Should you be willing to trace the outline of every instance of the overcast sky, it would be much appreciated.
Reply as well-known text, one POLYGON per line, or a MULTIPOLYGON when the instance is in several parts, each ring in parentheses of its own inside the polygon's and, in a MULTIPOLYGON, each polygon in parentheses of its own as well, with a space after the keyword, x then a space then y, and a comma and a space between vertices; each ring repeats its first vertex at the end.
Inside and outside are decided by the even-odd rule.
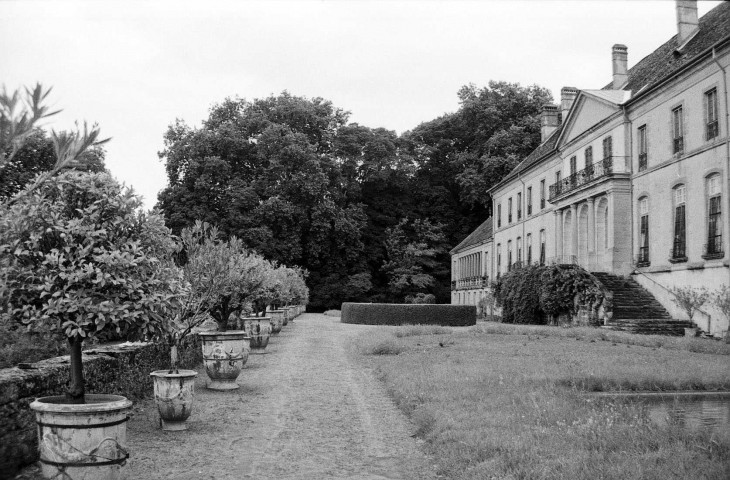
MULTIPOLYGON (((163 165, 157 156, 166 127, 178 117, 197 127, 206 116, 210 106, 230 95, 253 99, 287 90, 295 95, 327 98, 337 106, 351 112, 350 120, 370 127, 384 127, 401 133, 458 107, 456 92, 468 82, 484 87, 490 79, 546 86, 558 100, 561 86, 597 89, 611 81, 611 46, 616 43, 627 44, 630 67, 676 33, 675 2, 667 0, 639 1, 501 1, 280 1, 270 2, 158 1, 66 1, 0 0, 0 81, 10 90, 39 81, 54 88, 51 103, 64 111, 45 125, 57 129, 71 128, 74 120, 99 122, 103 136, 114 137, 107 147, 106 163, 112 174, 142 194, 148 207, 155 205, 157 193, 166 183, 163 165)), ((721 2, 699 2, 700 16, 721 2)))

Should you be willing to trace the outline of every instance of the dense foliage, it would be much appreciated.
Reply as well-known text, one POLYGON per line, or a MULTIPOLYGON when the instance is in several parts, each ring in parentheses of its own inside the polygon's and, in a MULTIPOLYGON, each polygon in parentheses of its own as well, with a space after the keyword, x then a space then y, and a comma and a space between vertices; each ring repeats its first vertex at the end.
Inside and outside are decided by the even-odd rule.
POLYGON ((502 308, 502 320, 507 323, 542 324, 553 321, 560 314, 575 314, 580 305, 597 305, 604 301, 604 291, 596 279, 588 272, 578 266, 568 265, 541 265, 533 264, 514 269, 501 276, 494 286, 496 304, 502 308))
POLYGON ((492 81, 487 88, 468 86, 459 91, 460 109, 400 135, 381 128, 370 128, 348 122, 348 113, 321 98, 306 99, 286 93, 258 100, 227 99, 211 108, 209 116, 200 128, 193 128, 178 120, 165 133, 165 148, 160 154, 166 165, 169 186, 160 193, 158 206, 164 213, 167 224, 176 234, 199 219, 219 226, 224 236, 236 236, 246 246, 281 264, 298 265, 309 271, 310 304, 318 308, 337 307, 343 301, 403 301, 407 295, 434 294, 439 302, 449 301, 448 250, 486 219, 491 201, 486 191, 539 143, 539 109, 552 99, 546 89, 492 81))
MULTIPOLYGON (((177 269, 159 258, 171 254, 174 244, 161 216, 140 212, 141 199, 120 185, 106 173, 85 173, 68 171, 47 180, 17 202, 0 206, 0 269, 3 273, 3 281, 0 287, 0 305, 3 315, 21 323, 31 331, 54 332, 67 338, 74 352, 80 356, 81 343, 88 338, 109 330, 124 333, 135 331, 153 333, 170 306, 176 301, 181 285, 177 269)), ((83 379, 80 369, 72 374, 78 375, 70 395, 74 399, 83 398, 83 379)))

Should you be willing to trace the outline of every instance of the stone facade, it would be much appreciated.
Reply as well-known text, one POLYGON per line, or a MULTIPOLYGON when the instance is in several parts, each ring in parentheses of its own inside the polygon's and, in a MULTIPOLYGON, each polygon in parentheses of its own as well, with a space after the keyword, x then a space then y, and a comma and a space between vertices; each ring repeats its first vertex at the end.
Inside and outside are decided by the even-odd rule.
MULTIPOLYGON (((711 291, 722 285, 730 285, 730 261, 728 255, 730 224, 726 219, 730 208, 730 138, 728 134, 728 68, 730 64, 730 3, 722 4, 698 20, 695 1, 677 1, 678 34, 629 70, 627 46, 615 44, 612 50, 613 81, 601 90, 561 89, 561 106, 545 106, 541 118, 542 144, 490 191, 493 201, 493 263, 484 267, 489 277, 495 278, 522 262, 578 264, 590 271, 632 276, 656 297, 675 319, 686 319, 686 314, 676 307, 670 289, 676 286, 704 287, 711 291), (544 234, 543 255, 535 256, 535 248, 544 234)), ((718 336, 728 329, 728 319, 708 303, 693 320, 705 331, 718 336)))

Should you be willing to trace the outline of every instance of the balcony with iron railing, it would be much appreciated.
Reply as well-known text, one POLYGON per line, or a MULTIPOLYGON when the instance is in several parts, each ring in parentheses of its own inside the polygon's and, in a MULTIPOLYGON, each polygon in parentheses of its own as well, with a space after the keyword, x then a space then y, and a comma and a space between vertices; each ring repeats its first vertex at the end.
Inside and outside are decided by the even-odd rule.
POLYGON ((457 280, 451 282, 451 286, 452 290, 466 290, 470 289, 487 288, 489 281, 488 276, 477 276, 467 277, 457 280))
POLYGON ((562 196, 596 180, 607 176, 613 173, 623 173, 629 170, 619 163, 614 163, 614 159, 618 160, 625 157, 608 157, 595 163, 549 186, 549 196, 548 201, 552 202, 558 197, 562 196))
POLYGON ((708 238, 708 243, 704 245, 704 252, 702 258, 707 260, 724 258, 724 251, 722 243, 722 234, 717 234, 719 235, 712 236, 708 238))

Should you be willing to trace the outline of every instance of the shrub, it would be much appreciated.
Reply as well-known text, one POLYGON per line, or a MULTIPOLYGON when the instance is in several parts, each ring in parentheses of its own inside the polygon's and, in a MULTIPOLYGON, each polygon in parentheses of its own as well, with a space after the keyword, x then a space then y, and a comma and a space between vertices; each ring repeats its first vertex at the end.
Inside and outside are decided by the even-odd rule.
POLYGON ((671 289, 671 293, 676 297, 673 300, 676 304, 686 312, 691 322, 695 313, 709 300, 710 296, 709 292, 704 288, 694 288, 690 286, 684 287, 675 287, 671 289))
POLYGON ((436 304, 436 297, 432 294, 419 293, 414 296, 413 295, 409 295, 405 297, 405 303, 410 304, 436 304))
POLYGON ((502 276, 493 287, 494 296, 498 306, 502 307, 502 318, 505 323, 544 324, 547 316, 555 317, 564 313, 574 314, 580 305, 597 305, 605 300, 603 291, 598 281, 588 272, 578 266, 550 265, 551 266, 530 265, 510 271, 502 276))
POLYGON ((467 326, 476 324, 476 307, 472 305, 436 305, 414 304, 381 304, 349 303, 342 303, 342 310, 341 319, 342 323, 374 325, 396 325, 423 324, 453 326, 467 326))

